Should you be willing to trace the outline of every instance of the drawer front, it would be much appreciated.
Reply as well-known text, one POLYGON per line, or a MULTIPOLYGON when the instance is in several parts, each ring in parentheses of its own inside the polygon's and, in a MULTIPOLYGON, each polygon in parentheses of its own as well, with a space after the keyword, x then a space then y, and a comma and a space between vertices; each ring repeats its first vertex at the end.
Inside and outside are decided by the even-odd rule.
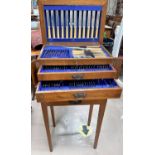
POLYGON ((121 88, 113 88, 101 89, 97 88, 99 89, 91 89, 71 90, 64 91, 44 92, 38 92, 36 93, 36 97, 38 102, 47 102, 64 101, 69 101, 86 100, 94 100, 110 98, 116 98, 120 97, 121 93, 121 88))
POLYGON ((41 65, 55 65, 53 66, 57 65, 61 66, 62 65, 93 65, 97 64, 95 65, 102 64, 112 64, 114 60, 114 58, 110 57, 108 58, 77 58, 79 59, 75 58, 57 58, 53 59, 45 58, 38 58, 38 63, 41 65))
POLYGON ((90 65, 86 66, 51 66, 41 66, 38 72, 38 80, 40 81, 57 80, 75 80, 90 79, 94 79, 111 78, 118 78, 116 69, 110 65, 90 65))
POLYGON ((104 80, 106 79, 102 80, 88 80, 68 81, 55 81, 57 82, 51 81, 47 81, 43 82, 43 81, 39 83, 36 94, 37 100, 39 102, 49 102, 64 101, 68 101, 87 100, 96 100, 110 98, 115 98, 120 97, 122 89, 121 91, 121 89, 114 80, 110 79, 104 80))

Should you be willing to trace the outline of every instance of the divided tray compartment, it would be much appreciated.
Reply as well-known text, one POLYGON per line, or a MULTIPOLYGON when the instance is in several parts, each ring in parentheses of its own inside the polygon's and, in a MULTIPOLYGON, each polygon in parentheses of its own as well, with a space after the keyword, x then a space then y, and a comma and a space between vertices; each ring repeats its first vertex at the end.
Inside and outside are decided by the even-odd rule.
POLYGON ((122 89, 121 91, 121 89, 118 85, 115 80, 111 79, 97 79, 95 80, 75 80, 69 81, 65 80, 57 81, 43 81, 39 82, 36 93, 37 101, 40 102, 44 101, 48 102, 53 101, 61 101, 84 100, 99 99, 110 98, 115 98, 120 97, 122 89))
MULTIPOLYGON (((38 61, 40 65, 79 65, 85 65, 110 64, 112 63, 114 59, 111 55, 102 45, 92 46, 88 46, 82 47, 78 46, 74 47, 68 46, 69 47, 62 46, 58 46, 44 45, 42 49, 40 54, 38 58, 38 61), (87 56, 84 51, 91 51, 95 57, 87 56)), ((87 52, 87 53, 91 54, 88 52, 87 52)))
POLYGON ((38 75, 38 79, 39 81, 54 80, 74 80, 91 79, 109 78, 118 78, 118 75, 116 70, 112 65, 106 64, 108 65, 94 65, 70 66, 42 66, 39 68, 38 75))
POLYGON ((72 53, 72 49, 70 48, 58 46, 47 46, 43 49, 43 53, 42 51, 40 58, 72 58, 73 57, 72 53))

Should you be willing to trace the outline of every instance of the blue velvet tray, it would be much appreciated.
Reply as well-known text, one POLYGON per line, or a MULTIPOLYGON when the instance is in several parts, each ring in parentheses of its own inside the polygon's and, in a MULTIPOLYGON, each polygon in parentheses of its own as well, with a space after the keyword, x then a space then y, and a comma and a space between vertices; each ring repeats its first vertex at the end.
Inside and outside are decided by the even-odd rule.
POLYGON ((111 65, 85 65, 83 66, 42 66, 40 72, 44 73, 45 72, 81 72, 85 71, 83 72, 96 71, 108 71, 112 70, 112 69, 111 65))
MULTIPOLYGON (((40 57, 43 58, 73 58, 72 51, 73 49, 71 47, 59 46, 45 46, 42 53, 40 57)), ((101 46, 101 48, 105 55, 108 57, 110 56, 108 52, 101 46)))
POLYGON ((99 31, 100 29, 101 17, 102 9, 105 9, 101 6, 81 5, 77 6, 69 5, 60 5, 62 6, 56 5, 46 5, 42 8, 44 9, 44 14, 46 33, 46 38, 48 42, 98 42, 99 40, 100 35, 99 31), (89 33, 89 37, 87 34, 88 28, 88 26, 90 30, 89 33), (79 35, 79 30, 81 33, 80 37, 79 35), (97 34, 96 36, 96 32, 98 32, 97 34), (79 29, 80 27, 81 31, 79 29), (94 31, 92 30, 95 29, 94 31))
POLYGON ((75 80, 71 81, 41 81, 39 88, 39 91, 44 91, 61 90, 65 90, 80 89, 97 88, 113 88, 118 87, 117 83, 112 79, 99 79, 97 80, 79 80, 73 81, 75 80))
POLYGON ((72 58, 73 57, 72 54, 72 49, 67 47, 57 46, 45 46, 41 55, 41 58, 72 58))

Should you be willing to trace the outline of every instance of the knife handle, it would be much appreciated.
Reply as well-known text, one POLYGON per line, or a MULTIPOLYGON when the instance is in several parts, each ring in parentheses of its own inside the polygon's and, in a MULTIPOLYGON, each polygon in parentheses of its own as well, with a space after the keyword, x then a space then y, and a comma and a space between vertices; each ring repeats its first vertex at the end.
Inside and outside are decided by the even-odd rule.
POLYGON ((50 25, 49 27, 48 25, 48 37, 50 40, 51 36, 50 25))
POLYGON ((73 27, 71 25, 70 30, 70 38, 72 38, 73 31, 73 27))
POLYGON ((61 30, 62 28, 61 35, 62 33, 61 38, 64 38, 64 27, 62 25, 62 27, 61 30))
POLYGON ((90 27, 88 27, 87 30, 87 38, 89 38, 90 31, 90 27))
POLYGON ((59 26, 57 26, 57 38, 59 38, 59 26))
POLYGON ((85 38, 85 27, 83 25, 83 38, 85 38))
POLYGON ((76 30, 77 32, 77 27, 74 27, 74 38, 76 38, 76 32, 77 34, 76 30))
POLYGON ((68 26, 66 26, 66 38, 68 38, 68 26))
POLYGON ((81 27, 79 26, 78 38, 81 38, 81 27))
POLYGON ((94 34, 94 27, 92 27, 91 32, 91 38, 93 38, 94 34))
POLYGON ((53 38, 55 38, 55 27, 53 25, 52 29, 53 33, 53 38))
POLYGON ((98 27, 96 27, 96 31, 95 38, 99 37, 98 36, 98 27))

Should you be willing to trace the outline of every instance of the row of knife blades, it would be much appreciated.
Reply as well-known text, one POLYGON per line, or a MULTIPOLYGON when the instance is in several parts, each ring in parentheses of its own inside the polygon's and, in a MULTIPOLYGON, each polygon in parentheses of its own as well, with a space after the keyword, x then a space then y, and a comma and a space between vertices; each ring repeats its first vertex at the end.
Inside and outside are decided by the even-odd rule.
POLYGON ((99 26, 100 21, 101 11, 86 11, 68 10, 46 10, 46 18, 47 24, 48 30, 47 28, 48 39, 55 38, 93 38, 98 38, 99 26), (60 33, 61 33, 61 37, 60 37, 60 33), (61 31, 60 30, 61 28, 61 31))

